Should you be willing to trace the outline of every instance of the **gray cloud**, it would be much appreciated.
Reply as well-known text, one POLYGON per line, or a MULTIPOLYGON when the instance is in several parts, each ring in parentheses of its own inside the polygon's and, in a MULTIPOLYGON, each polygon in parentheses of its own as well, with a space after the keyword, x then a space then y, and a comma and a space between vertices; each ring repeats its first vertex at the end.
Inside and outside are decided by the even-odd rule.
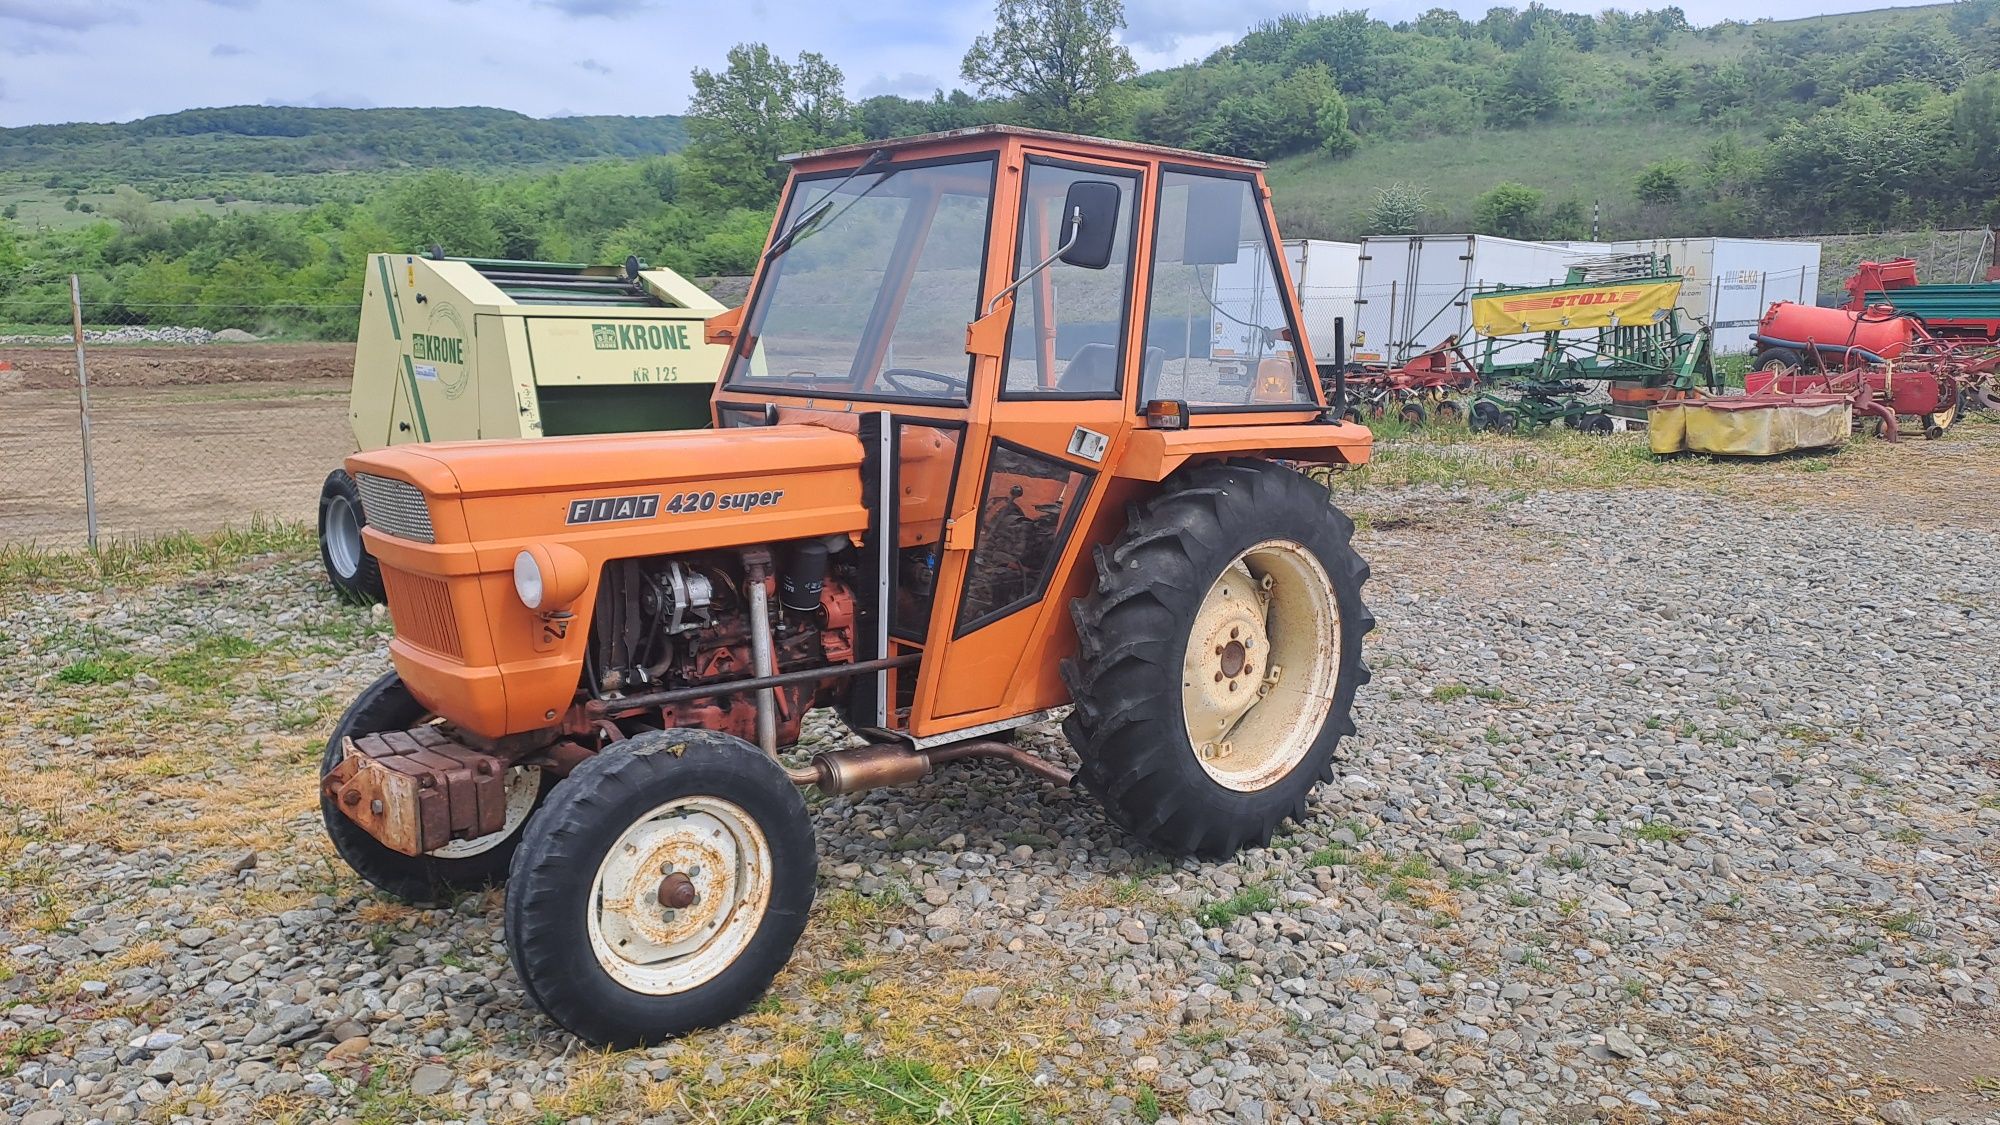
POLYGON ((1127 28, 1121 37, 1128 45, 1152 51, 1169 51, 1184 39, 1218 35, 1239 36, 1261 21, 1289 11, 1299 11, 1301 6, 1284 0, 1247 0, 1238 4, 1219 5, 1201 0, 1133 0, 1126 7, 1127 28))
POLYGON ((210 57, 223 58, 245 55, 249 53, 247 49, 230 43, 218 43, 209 50, 210 57))
POLYGON ((575 65, 579 68, 590 73, 601 75, 610 75, 614 72, 612 68, 592 58, 585 58, 577 61, 575 65))
POLYGON ((934 92, 949 85, 932 74, 923 73, 901 72, 903 73, 878 75, 861 84, 856 90, 856 97, 865 98, 888 94, 892 94, 915 98, 927 97, 934 92))
POLYGON ((73 31, 81 31, 122 18, 127 14, 116 5, 96 0, 0 0, 0 20, 11 20, 38 26, 73 31))
POLYGON ((622 18, 642 12, 653 5, 654 0, 535 0, 536 6, 553 9, 574 17, 622 18))

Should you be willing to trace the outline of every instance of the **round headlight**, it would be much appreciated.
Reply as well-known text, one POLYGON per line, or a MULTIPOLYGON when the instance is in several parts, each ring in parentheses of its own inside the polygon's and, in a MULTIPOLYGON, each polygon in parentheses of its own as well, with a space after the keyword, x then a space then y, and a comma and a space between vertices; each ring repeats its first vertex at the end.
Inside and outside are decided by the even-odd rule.
POLYGON ((524 550, 518 554, 514 564, 513 577, 516 592, 523 604, 530 609, 540 609, 544 595, 544 580, 541 568, 531 552, 524 550))

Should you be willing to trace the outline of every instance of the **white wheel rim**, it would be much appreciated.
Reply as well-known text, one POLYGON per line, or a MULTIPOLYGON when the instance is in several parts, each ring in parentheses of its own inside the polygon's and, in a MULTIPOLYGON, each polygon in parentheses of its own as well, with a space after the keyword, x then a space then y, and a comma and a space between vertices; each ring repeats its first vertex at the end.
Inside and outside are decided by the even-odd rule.
POLYGON ((359 528, 360 520, 352 502, 344 496, 337 496, 328 504, 322 534, 332 566, 340 577, 350 579, 358 573, 364 553, 359 528))
POLYGON ((598 964, 624 987, 652 996, 685 992, 715 978, 742 954, 759 926, 770 900, 772 859, 765 835, 748 813, 733 803, 710 796, 689 796, 663 803, 633 822, 607 852, 593 879, 588 906, 588 936, 598 964), (665 905, 665 883, 674 878, 696 893, 692 903, 676 908, 665 905))
POLYGON ((1214 781, 1232 790, 1256 793, 1287 775, 1303 760, 1316 742, 1333 704, 1340 661, 1339 611, 1331 582, 1319 561, 1300 544, 1287 540, 1264 540, 1241 553, 1211 585, 1194 620, 1184 658, 1183 715, 1187 735, 1201 766, 1214 781))
POLYGON ((500 830, 483 836, 453 841, 428 853, 432 857, 452 860, 469 858, 489 851, 512 837, 520 828, 533 808, 541 787, 540 767, 516 766, 508 770, 503 780, 506 806, 503 826, 500 830))

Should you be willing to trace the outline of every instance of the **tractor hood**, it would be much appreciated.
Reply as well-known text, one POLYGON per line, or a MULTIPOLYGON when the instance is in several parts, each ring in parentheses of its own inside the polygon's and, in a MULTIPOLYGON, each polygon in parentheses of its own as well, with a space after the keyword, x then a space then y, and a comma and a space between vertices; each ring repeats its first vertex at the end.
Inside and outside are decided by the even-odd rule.
POLYGON ((346 464, 363 486, 363 508, 373 531, 410 539, 385 502, 370 508, 370 476, 405 482, 422 494, 436 544, 464 544, 508 562, 526 541, 589 540, 604 557, 624 557, 710 548, 861 530, 865 525, 859 470, 863 449, 856 437, 808 424, 733 429, 406 445, 353 455, 346 464))

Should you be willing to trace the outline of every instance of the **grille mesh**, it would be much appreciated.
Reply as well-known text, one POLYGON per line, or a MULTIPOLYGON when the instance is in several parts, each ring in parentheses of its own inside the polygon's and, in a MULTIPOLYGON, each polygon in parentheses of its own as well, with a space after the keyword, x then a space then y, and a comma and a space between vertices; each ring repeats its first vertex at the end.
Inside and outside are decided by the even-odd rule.
POLYGON ((390 616, 399 638, 453 659, 463 660, 463 654, 455 614, 447 585, 440 579, 408 573, 385 565, 381 570, 390 616))
POLYGON ((368 525, 392 536, 427 543, 435 543, 435 535, 428 507, 423 495, 416 487, 406 482, 363 473, 356 475, 356 485, 360 494, 364 517, 368 525))

